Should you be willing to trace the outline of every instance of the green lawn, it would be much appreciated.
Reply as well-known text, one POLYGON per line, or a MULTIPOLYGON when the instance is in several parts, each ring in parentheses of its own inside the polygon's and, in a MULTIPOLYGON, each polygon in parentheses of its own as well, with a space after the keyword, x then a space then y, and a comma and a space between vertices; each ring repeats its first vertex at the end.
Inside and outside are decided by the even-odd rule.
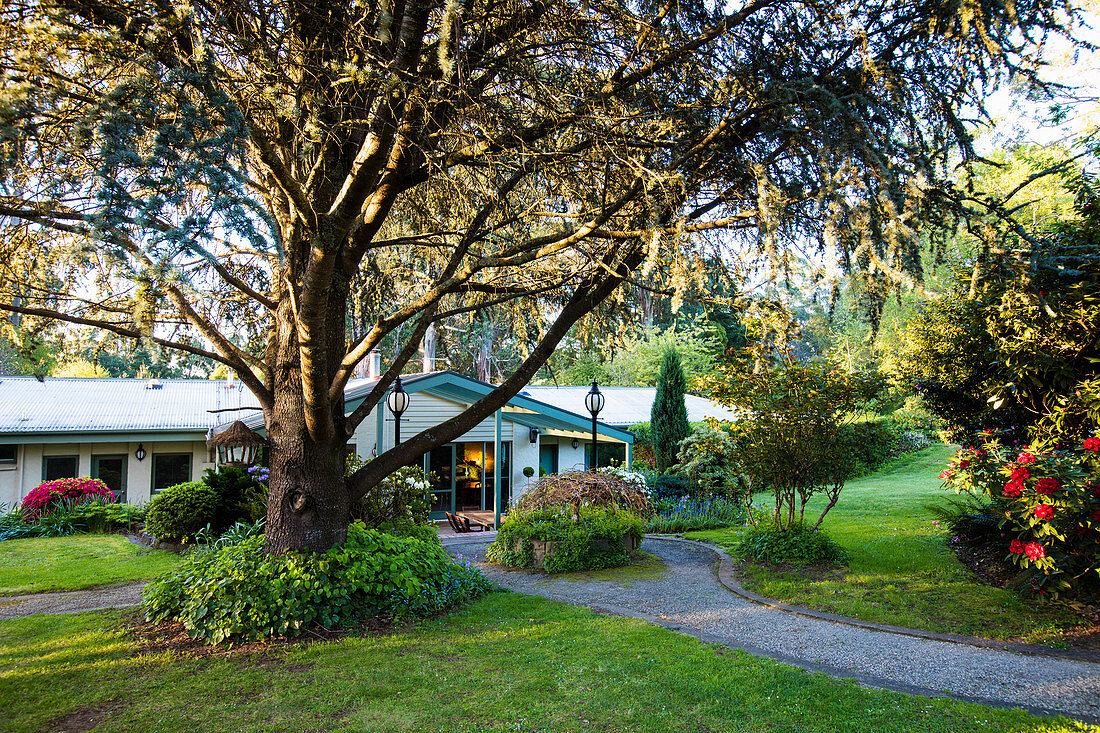
POLYGON ((58 730, 63 716, 78 711, 107 711, 97 731, 434 731, 840 731, 888 733, 892 731, 1059 731, 1092 730, 1063 719, 1048 720, 979 705, 870 690, 700 642, 636 620, 597 616, 588 610, 512 593, 494 593, 461 611, 381 638, 351 638, 299 648, 271 647, 261 654, 212 656, 200 659, 164 652, 142 653, 125 631, 116 628, 122 615, 101 613, 0 621, 0 729, 11 731, 58 730))
MULTIPOLYGON (((928 630, 1059 645, 1061 625, 1080 625, 1080 620, 1059 609, 1025 602, 1013 593, 986 585, 961 565, 945 543, 945 535, 923 508, 926 503, 943 501, 953 495, 940 488, 939 475, 952 451, 939 445, 881 472, 848 484, 823 525, 832 538, 851 552, 850 570, 843 577, 811 578, 799 573, 745 566, 740 577, 746 587, 768 597, 875 622, 894 624, 928 630)), ((692 533, 687 536, 729 546, 737 545, 739 530, 716 530, 692 533)))
POLYGON ((0 542, 0 596, 62 590, 73 590, 152 578, 177 566, 181 560, 175 553, 149 550, 138 546, 119 535, 79 535, 67 537, 22 539, 0 542))

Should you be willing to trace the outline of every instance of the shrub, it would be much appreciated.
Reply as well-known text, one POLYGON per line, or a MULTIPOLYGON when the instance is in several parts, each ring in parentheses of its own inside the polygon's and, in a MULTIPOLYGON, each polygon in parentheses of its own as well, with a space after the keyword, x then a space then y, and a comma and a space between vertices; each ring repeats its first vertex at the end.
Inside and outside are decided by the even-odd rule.
POLYGON ((212 520, 214 531, 219 533, 236 523, 242 521, 254 521, 266 516, 267 489, 260 479, 263 474, 262 470, 223 467, 218 471, 207 469, 201 479, 203 483, 215 490, 218 497, 218 505, 212 520))
POLYGON ((568 471, 539 479, 516 503, 515 508, 522 511, 542 509, 554 509, 565 506, 572 507, 575 516, 582 507, 594 507, 617 508, 631 511, 640 516, 650 516, 653 510, 645 479, 641 474, 619 468, 608 467, 599 471, 568 471))
POLYGON ((489 591, 491 585, 476 569, 455 563, 438 544, 398 538, 353 522, 344 543, 323 553, 292 551, 276 555, 265 554, 263 536, 254 536, 211 552, 194 554, 174 571, 150 583, 144 594, 145 617, 152 622, 180 621, 190 636, 212 644, 256 640, 271 636, 295 636, 316 622, 327 628, 351 626, 376 615, 404 619, 431 615, 489 591))
POLYGON ((900 452, 900 433, 886 420, 880 418, 871 420, 842 424, 838 428, 836 436, 836 446, 837 460, 845 469, 845 479, 849 480, 868 475, 879 469, 900 452))
POLYGON ((687 477, 679 474, 661 474, 654 476, 650 483, 651 493, 657 501, 672 500, 676 501, 691 493, 692 489, 691 483, 687 477))
POLYGON ((881 379, 874 374, 853 374, 825 364, 797 362, 789 351, 780 354, 778 363, 772 365, 773 353, 760 344, 696 381, 717 401, 747 417, 728 426, 733 438, 730 458, 750 477, 754 486, 765 485, 774 495, 773 523, 780 529, 802 523, 809 498, 822 492, 827 499, 813 528, 817 529, 836 502, 857 458, 844 444, 844 426, 853 413, 882 389, 881 379))
POLYGON ((534 563, 533 541, 550 541, 556 543, 555 552, 543 562, 547 572, 554 573, 622 566, 630 563, 630 557, 623 543, 625 536, 630 535, 639 543, 643 535, 642 522, 634 513, 613 508, 581 507, 578 518, 574 520, 572 507, 550 507, 526 511, 514 510, 503 523, 494 542, 488 547, 486 556, 490 561, 511 567, 532 567, 534 563))
POLYGON ((801 566, 812 564, 848 564, 849 556, 845 549, 834 542, 821 530, 814 531, 799 522, 782 529, 774 523, 762 523, 748 531, 733 552, 743 559, 801 566))
POLYGON ((1037 444, 1019 451, 1002 446, 991 430, 979 436, 978 445, 961 449, 940 476, 946 488, 986 497, 999 511, 999 526, 1008 536, 1000 539, 1009 559, 1021 568, 1023 575, 1015 585, 1046 598, 1055 599, 1060 596, 1093 597, 1100 595, 1100 437, 1091 436, 1076 444, 1060 447, 1037 444))
POLYGON ((64 502, 91 500, 107 503, 116 501, 113 493, 102 480, 85 477, 79 477, 43 482, 23 498, 21 505, 26 521, 32 521, 39 515, 64 502))
POLYGON ((741 470, 734 457, 735 447, 731 434, 722 428, 719 423, 696 425, 691 433, 680 444, 679 454, 681 461, 676 471, 686 478, 694 496, 734 496, 748 489, 741 475, 741 470))
POLYGON ((215 522, 220 502, 217 491, 203 482, 187 482, 167 488, 152 498, 148 506, 146 517, 146 529, 158 538, 174 541, 186 541, 194 536, 200 529, 215 522))
POLYGON ((99 496, 90 496, 79 500, 67 499, 36 514, 29 520, 25 511, 18 505, 0 516, 0 541, 30 537, 49 537, 88 533, 106 533, 121 529, 131 530, 144 519, 144 508, 125 504, 111 503, 104 504, 99 496))
MULTIPOLYGON (((375 527, 428 526, 431 504, 429 496, 430 483, 425 480, 421 468, 413 466, 405 466, 392 473, 367 492, 358 504, 352 507, 353 518, 362 520, 367 527, 375 527)), ((415 535, 415 530, 406 530, 415 535)))
POLYGON ((984 501, 971 495, 964 495, 963 499, 952 499, 941 505, 931 504, 925 506, 926 510, 938 521, 942 522, 949 531, 954 541, 960 542, 971 547, 985 547, 994 544, 1001 544, 1004 533, 1000 529, 1000 521, 1004 515, 1003 510, 999 510, 993 503, 984 501))
POLYGON ((646 524, 645 533, 659 533, 668 534, 688 531, 720 528, 743 525, 746 520, 746 507, 740 502, 721 498, 713 499, 693 499, 685 497, 679 501, 666 500, 656 502, 656 515, 646 524))

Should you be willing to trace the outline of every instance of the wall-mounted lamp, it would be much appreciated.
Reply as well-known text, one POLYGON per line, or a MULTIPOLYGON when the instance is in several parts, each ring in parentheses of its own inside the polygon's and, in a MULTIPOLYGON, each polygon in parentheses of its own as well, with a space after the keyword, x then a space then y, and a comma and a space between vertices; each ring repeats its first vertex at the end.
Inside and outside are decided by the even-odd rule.
POLYGON ((142 444, 143 443, 139 443, 134 455, 138 461, 142 461, 146 457, 147 453, 142 444))
POLYGON ((529 439, 532 444, 538 442, 539 432, 539 428, 530 428, 529 435, 529 439))
POLYGON ((578 439, 574 438, 571 442, 571 446, 573 449, 577 449, 579 447, 579 443, 578 439))

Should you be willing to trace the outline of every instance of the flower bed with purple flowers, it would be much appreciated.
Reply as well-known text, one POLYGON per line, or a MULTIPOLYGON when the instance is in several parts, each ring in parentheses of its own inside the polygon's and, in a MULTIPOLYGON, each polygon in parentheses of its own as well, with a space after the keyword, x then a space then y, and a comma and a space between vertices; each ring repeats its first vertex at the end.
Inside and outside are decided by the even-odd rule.
POLYGON ((979 436, 978 445, 960 449, 940 476, 944 486, 958 492, 987 496, 1001 520, 1006 556, 1022 570, 1021 587, 1042 597, 1055 599, 1063 595, 1073 597, 1097 597, 1100 593, 1100 437, 1092 436, 1079 445, 1031 446, 1019 451, 1001 445, 998 436, 989 431, 979 436))

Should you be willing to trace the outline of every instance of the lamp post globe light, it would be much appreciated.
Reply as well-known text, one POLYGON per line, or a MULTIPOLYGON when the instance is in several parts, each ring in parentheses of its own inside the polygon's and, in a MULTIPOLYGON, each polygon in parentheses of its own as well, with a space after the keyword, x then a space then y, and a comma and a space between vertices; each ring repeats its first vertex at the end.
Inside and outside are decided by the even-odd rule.
POLYGON ((400 422, 401 414, 406 411, 410 403, 410 398, 408 393, 403 389, 402 384, 401 377, 397 376, 393 388, 387 396, 387 405, 395 417, 394 442, 395 447, 400 444, 400 422))
POLYGON ((590 392, 585 396, 585 405, 592 416, 592 458, 591 468, 594 472, 598 466, 597 455, 597 415, 603 409, 605 402, 605 397, 599 390, 597 381, 593 380, 590 392))
POLYGON ((266 444, 265 440, 239 420, 233 423, 224 431, 211 438, 207 443, 208 447, 215 448, 217 453, 217 464, 221 466, 239 468, 247 467, 255 464, 259 449, 266 444))

